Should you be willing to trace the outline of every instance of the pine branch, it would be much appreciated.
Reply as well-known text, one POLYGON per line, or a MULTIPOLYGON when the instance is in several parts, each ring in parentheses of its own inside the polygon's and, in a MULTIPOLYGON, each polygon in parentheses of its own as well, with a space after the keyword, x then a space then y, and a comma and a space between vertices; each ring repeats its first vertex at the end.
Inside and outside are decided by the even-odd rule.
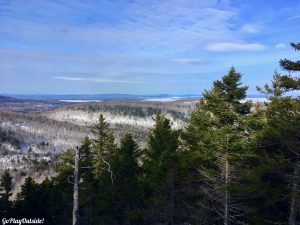
POLYGON ((293 61, 286 59, 282 59, 284 60, 280 60, 280 62, 279 62, 282 69, 288 71, 292 71, 292 72, 296 71, 300 71, 300 61, 293 61))
POLYGON ((296 51, 300 51, 300 43, 291 43, 291 45, 295 50, 296 51))

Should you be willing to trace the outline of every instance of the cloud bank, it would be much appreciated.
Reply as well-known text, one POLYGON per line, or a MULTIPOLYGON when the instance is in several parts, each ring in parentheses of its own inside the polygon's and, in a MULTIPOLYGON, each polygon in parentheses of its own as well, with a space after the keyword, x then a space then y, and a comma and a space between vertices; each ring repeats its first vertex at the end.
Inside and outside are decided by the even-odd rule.
POLYGON ((261 51, 266 49, 266 46, 261 44, 253 43, 241 43, 223 42, 220 42, 216 43, 207 44, 206 49, 210 51, 220 52, 224 52, 241 51, 261 51))
MULTIPOLYGON (((10 0, 0 4, 0 76, 1 92, 15 93, 70 92, 90 93, 95 92, 176 93, 198 93, 209 86, 214 79, 218 79, 232 65, 245 74, 251 76, 258 74, 252 65, 261 65, 260 70, 266 73, 275 69, 283 51, 277 51, 300 35, 298 22, 300 7, 300 2, 279 0, 276 5, 260 1, 249 2, 226 0, 179 0, 115 1, 45 0, 41 1, 31 0, 24 1, 10 0), (55 84, 56 90, 52 89, 55 84)), ((265 83, 270 79, 266 75, 261 82, 265 83)), ((251 85, 255 79, 249 78, 247 82, 251 85)))
POLYGON ((79 81, 88 82, 105 83, 131 83, 132 81, 127 80, 123 80, 107 78, 91 78, 75 77, 59 76, 55 76, 54 78, 56 79, 68 81, 79 81))

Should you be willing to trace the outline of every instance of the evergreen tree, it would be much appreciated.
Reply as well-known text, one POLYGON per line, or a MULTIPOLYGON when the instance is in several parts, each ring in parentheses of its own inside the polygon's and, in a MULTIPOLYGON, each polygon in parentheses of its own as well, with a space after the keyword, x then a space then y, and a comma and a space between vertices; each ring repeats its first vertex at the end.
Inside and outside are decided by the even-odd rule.
POLYGON ((92 144, 92 158, 93 172, 96 182, 94 188, 95 188, 94 209, 96 213, 94 220, 101 224, 114 224, 113 207, 113 193, 114 173, 112 168, 112 164, 116 153, 117 147, 114 142, 115 142, 113 134, 109 127, 109 124, 105 120, 105 119, 101 113, 98 121, 91 129, 94 135, 94 139, 91 140, 92 144))
POLYGON ((247 114, 250 112, 251 102, 240 103, 246 96, 246 92, 248 88, 247 86, 241 87, 241 74, 235 71, 235 67, 231 67, 227 75, 224 75, 221 80, 214 81, 213 84, 212 90, 210 91, 205 90, 203 94, 204 99, 206 103, 204 105, 204 109, 213 113, 213 114, 220 124, 220 125, 227 124, 233 124, 237 119, 237 114, 247 114))
MULTIPOLYGON (((91 140, 87 137, 85 137, 82 142, 80 147, 78 148, 80 157, 79 159, 80 163, 80 171, 79 178, 80 182, 79 189, 79 219, 80 223, 89 224, 95 224, 96 212, 96 198, 98 190, 98 184, 99 182, 95 176, 94 155, 92 148, 92 144, 91 140)), ((58 171, 59 175, 54 178, 56 187, 61 187, 61 185, 66 185, 66 187, 62 187, 64 190, 63 199, 67 198, 69 199, 65 201, 69 203, 68 204, 63 211, 66 217, 67 213, 70 213, 68 216, 71 218, 71 210, 72 204, 74 173, 74 156, 75 158, 74 150, 70 149, 61 155, 60 160, 58 171)))
POLYGON ((140 155, 140 151, 137 145, 130 134, 126 134, 121 141, 121 145, 116 155, 115 160, 113 163, 113 168, 115 180, 113 191, 115 218, 118 218, 118 224, 130 224, 134 224, 138 225, 142 224, 142 213, 143 203, 142 199, 143 195, 140 181, 141 171, 138 161, 140 155))
POLYGON ((191 175, 186 176, 185 181, 190 188, 186 193, 186 208, 194 208, 199 210, 194 218, 191 213, 186 212, 187 216, 191 218, 193 222, 201 224, 205 222, 216 224, 222 223, 226 225, 240 223, 245 210, 238 200, 240 193, 234 188, 241 180, 242 174, 246 168, 243 163, 251 153, 251 148, 252 142, 248 131, 245 126, 246 116, 250 111, 251 102, 242 103, 240 102, 246 95, 247 87, 240 87, 240 83, 241 75, 232 67, 227 74, 219 81, 215 81, 211 91, 206 91, 203 93, 204 101, 200 102, 195 110, 191 115, 186 130, 182 135, 182 139, 181 152, 184 165, 191 175))
MULTIPOLYGON (((285 59, 280 60, 280 62, 279 62, 281 67, 285 70, 290 71, 288 72, 300 71, 300 61, 292 61, 285 58, 285 59)), ((300 43, 291 43, 291 45, 294 49, 296 51, 300 51, 300 43)), ((296 80, 299 82, 299 79, 296 80)), ((298 87, 299 89, 299 86, 298 87)))
POLYGON ((96 213, 95 208, 96 201, 95 200, 97 193, 98 189, 97 180, 94 174, 95 167, 93 163, 93 157, 94 157, 92 148, 92 144, 91 140, 87 137, 85 137, 82 142, 81 146, 79 147, 80 157, 80 181, 81 179, 80 186, 79 196, 80 210, 80 222, 86 224, 95 224, 95 220, 94 218, 96 213))
POLYGON ((38 193, 38 184, 31 178, 33 177, 27 177, 24 183, 21 188, 21 192, 17 195, 17 199, 15 203, 18 213, 19 217, 29 217, 34 218, 38 216, 41 216, 42 205, 40 201, 40 197, 38 193))
POLYGON ((149 195, 148 204, 149 208, 148 212, 150 219, 149 223, 160 224, 174 224, 175 211, 175 205, 174 186, 176 177, 177 157, 178 138, 179 132, 172 130, 170 121, 159 111, 156 114, 154 128, 150 130, 148 138, 148 148, 145 153, 146 154, 144 162, 145 177, 147 185, 149 185, 149 195))
POLYGON ((57 168, 57 176, 52 178, 53 185, 51 193, 52 204, 54 207, 52 208, 54 217, 52 221, 57 221, 57 223, 72 224, 72 219, 73 197, 74 165, 75 152, 74 149, 69 149, 62 153, 59 158, 59 162, 57 168))
MULTIPOLYGON (((273 174, 271 178, 277 181, 277 187, 273 192, 277 194, 273 198, 273 202, 264 205, 261 209, 267 217, 263 219, 279 221, 283 223, 288 221, 289 225, 294 225, 300 222, 299 213, 299 188, 300 170, 299 166, 300 162, 300 150, 299 146, 300 142, 300 103, 299 99, 288 96, 289 92, 294 93, 299 89, 300 80, 299 77, 292 77, 290 74, 299 71, 299 61, 294 62, 284 58, 280 63, 281 67, 290 73, 287 75, 282 75, 276 72, 273 78, 271 86, 265 84, 264 89, 258 88, 261 92, 268 94, 270 102, 267 106, 266 117, 267 124, 260 141, 261 147, 270 160, 269 164, 273 166, 273 174), (282 193, 286 193, 288 200, 281 197, 282 193)), ((292 47, 299 51, 299 44, 291 43, 292 47)), ((266 195, 265 201, 269 200, 270 196, 266 195)))
POLYGON ((9 199, 12 195, 12 191, 11 193, 12 187, 12 177, 9 172, 8 170, 5 170, 0 180, 0 216, 2 217, 6 217, 10 215, 11 208, 12 206, 11 202, 9 199))
POLYGON ((38 185, 38 189, 41 206, 41 213, 43 216, 44 220, 44 224, 50 225, 54 225, 60 222, 60 218, 57 218, 59 214, 59 213, 62 209, 61 207, 62 203, 60 198, 59 197, 59 192, 65 192, 65 190, 64 189, 59 191, 58 192, 54 184, 53 180, 46 177, 46 178, 42 183, 38 185))
POLYGON ((109 128, 109 124, 105 121, 105 119, 102 114, 99 117, 98 123, 97 123, 92 127, 91 131, 94 133, 95 137, 92 141, 94 158, 93 160, 94 162, 96 175, 99 176, 105 171, 110 173, 111 175, 111 179, 113 179, 113 175, 110 166, 110 161, 113 157, 114 154, 116 150, 116 146, 114 142, 115 142, 113 134, 109 128), (102 169, 105 168, 105 170, 102 169))

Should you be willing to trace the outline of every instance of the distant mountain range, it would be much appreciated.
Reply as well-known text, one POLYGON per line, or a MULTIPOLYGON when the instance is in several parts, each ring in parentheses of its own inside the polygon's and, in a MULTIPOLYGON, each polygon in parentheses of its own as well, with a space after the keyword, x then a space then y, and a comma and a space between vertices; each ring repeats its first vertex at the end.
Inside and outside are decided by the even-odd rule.
POLYGON ((0 95, 0 102, 5 101, 5 102, 9 101, 13 101, 17 99, 11 97, 5 96, 0 95))
MULTIPOLYGON (((114 101, 121 100, 143 101, 147 100, 149 101, 154 100, 152 101, 166 100, 193 99, 197 99, 203 97, 200 95, 191 94, 179 95, 160 94, 156 95, 142 95, 122 94, 115 93, 113 94, 104 94, 84 95, 78 94, 58 95, 54 95, 36 94, 32 95, 22 94, 2 94, 0 97, 0 101, 2 97, 3 98, 11 98, 31 100, 72 100, 79 101, 77 100, 94 101, 114 101)), ((260 98, 265 96, 259 95, 249 95, 246 97, 251 98, 260 98)))

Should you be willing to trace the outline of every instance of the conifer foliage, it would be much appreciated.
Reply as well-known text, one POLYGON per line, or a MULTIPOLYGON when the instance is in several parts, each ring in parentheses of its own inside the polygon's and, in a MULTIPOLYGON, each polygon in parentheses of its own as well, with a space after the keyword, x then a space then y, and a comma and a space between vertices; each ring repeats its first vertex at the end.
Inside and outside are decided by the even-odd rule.
POLYGON ((198 208, 198 215, 194 218, 196 224, 202 224, 201 219, 205 218, 205 223, 214 224, 235 224, 240 222, 245 212, 242 205, 239 201, 239 193, 234 191, 234 186, 240 183, 242 179, 243 169, 242 163, 251 152, 251 141, 248 134, 243 126, 246 116, 250 111, 250 102, 240 103, 246 96, 247 87, 240 87, 240 83, 241 75, 232 67, 227 74, 220 80, 214 82, 211 90, 203 92, 204 100, 191 115, 186 130, 182 136, 182 149, 183 153, 187 152, 186 156, 188 173, 195 175, 190 178, 190 186, 194 189, 188 198, 192 198, 192 202, 188 203, 191 208, 198 208), (193 193, 196 196, 192 197, 193 193))
POLYGON ((0 179, 0 216, 2 217, 9 216, 11 212, 11 209, 12 205, 9 199, 12 195, 12 177, 9 172, 9 171, 5 170, 3 174, 0 179))
POLYGON ((176 177, 178 160, 176 151, 178 146, 178 138, 179 132, 172 130, 170 120, 158 111, 155 118, 155 124, 154 128, 150 130, 148 138, 148 148, 145 153, 144 165, 143 165, 145 173, 145 181, 148 188, 147 199, 146 199, 148 207, 146 209, 148 219, 150 224, 174 224, 175 210, 175 200, 174 196, 175 190, 175 181, 176 177))
MULTIPOLYGON (((12 201, 13 178, 7 170, 3 173, 0 180, 0 217, 33 218, 45 218, 45 224, 72 224, 72 211, 75 206, 75 224, 96 225, 180 225, 193 224, 197 225, 276 224, 286 224, 293 225, 300 224, 300 146, 300 99, 298 98, 300 62, 283 59, 280 64, 286 75, 276 72, 271 84, 258 89, 268 97, 268 103, 257 104, 245 101, 247 86, 243 86, 241 81, 242 75, 232 67, 220 80, 214 81, 210 90, 205 90, 202 98, 191 113, 183 130, 175 130, 167 116, 158 111, 153 119, 155 124, 148 132, 147 146, 142 150, 131 134, 126 134, 117 145, 109 124, 102 115, 92 128, 93 136, 84 138, 80 146, 75 149, 70 149, 61 154, 57 168, 56 176, 45 179, 42 183, 38 183, 28 176, 16 198, 12 201), (80 158, 75 164, 75 155, 80 158), (73 195, 77 199, 73 205, 73 195)), ((300 50, 300 43, 290 44, 296 51, 300 50)))

